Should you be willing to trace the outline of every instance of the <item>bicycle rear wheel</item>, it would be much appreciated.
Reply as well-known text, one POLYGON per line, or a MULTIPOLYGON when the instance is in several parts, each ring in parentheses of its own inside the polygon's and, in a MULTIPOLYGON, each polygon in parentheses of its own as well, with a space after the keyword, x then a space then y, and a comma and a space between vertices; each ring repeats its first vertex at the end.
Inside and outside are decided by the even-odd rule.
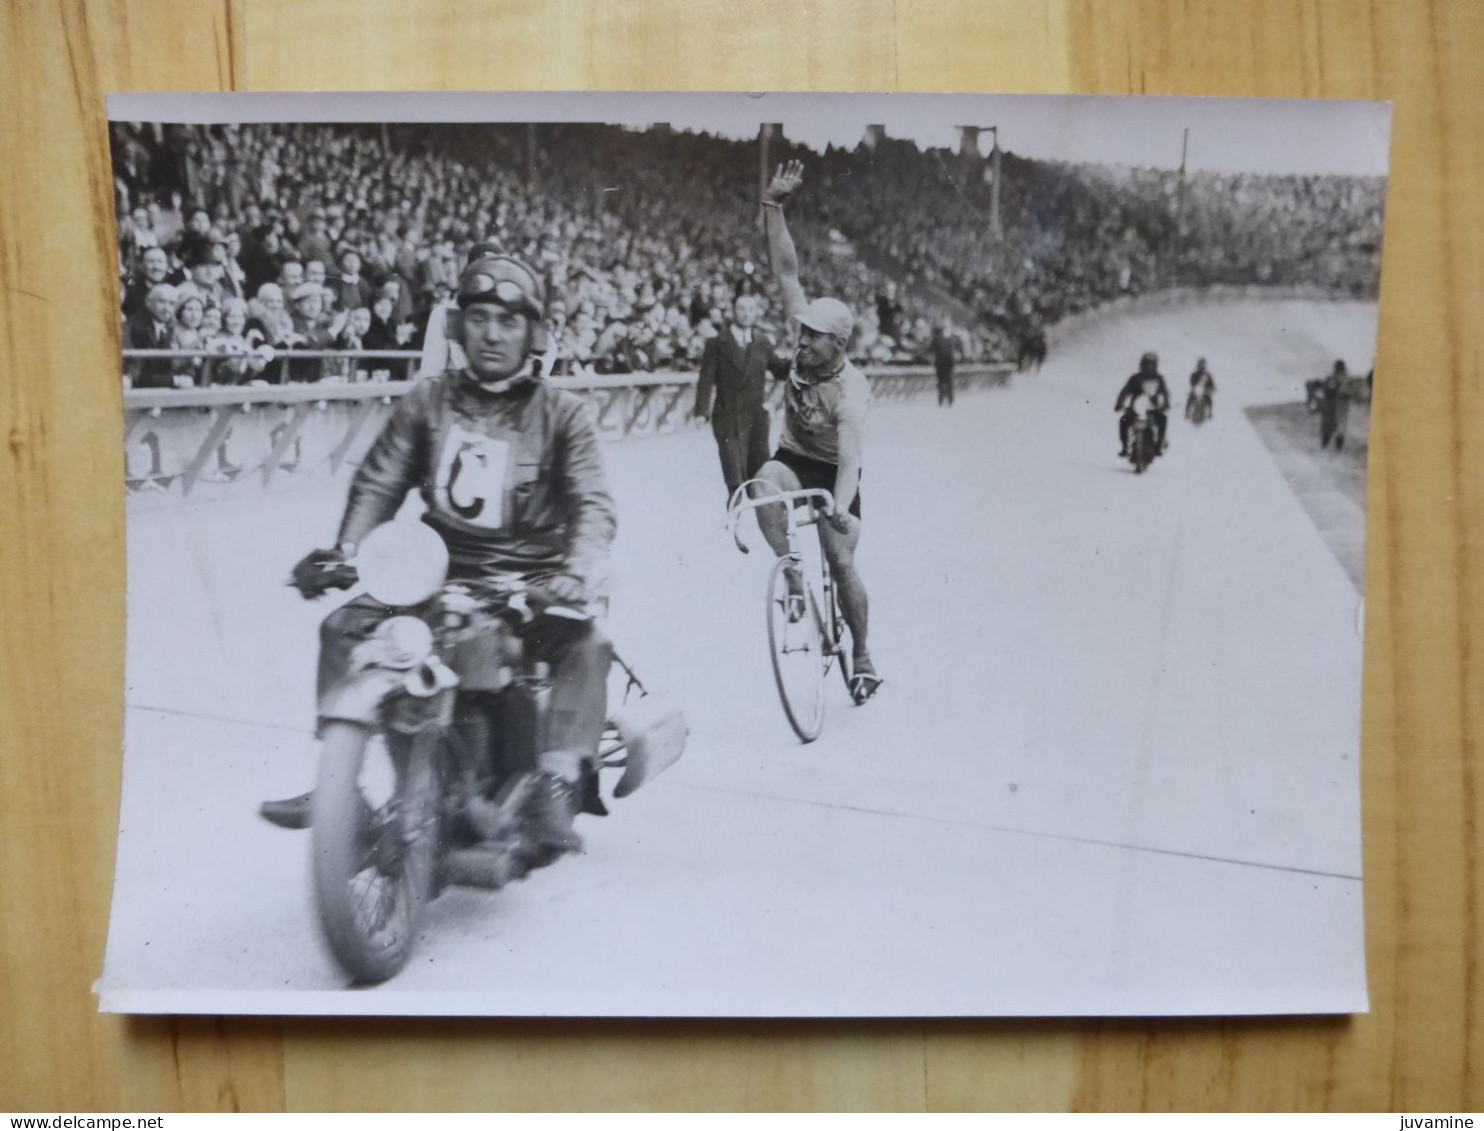
POLYGON ((829 656, 821 628, 821 619, 812 591, 805 583, 803 616, 791 620, 788 581, 785 568, 791 559, 779 558, 770 575, 767 593, 767 617, 770 652, 775 679, 786 717, 799 739, 806 743, 814 741, 821 732, 825 710, 824 682, 829 656))

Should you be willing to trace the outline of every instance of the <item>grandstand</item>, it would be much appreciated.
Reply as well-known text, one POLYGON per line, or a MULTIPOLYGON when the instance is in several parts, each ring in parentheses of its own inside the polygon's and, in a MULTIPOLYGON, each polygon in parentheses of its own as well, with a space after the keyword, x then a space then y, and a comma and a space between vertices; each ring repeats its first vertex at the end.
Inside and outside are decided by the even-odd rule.
MULTIPOLYGON (((658 127, 642 130, 601 124, 185 125, 114 123, 111 134, 120 223, 119 265, 126 305, 142 305, 144 252, 155 244, 167 250, 166 279, 190 286, 193 259, 214 259, 218 278, 201 293, 201 312, 181 311, 170 346, 242 354, 262 346, 363 346, 365 337, 416 350, 433 304, 474 242, 488 239, 541 266, 563 311, 562 344, 568 372, 670 371, 690 367, 740 292, 770 293, 756 208, 758 144, 658 127), (287 261, 320 259, 338 298, 346 248, 356 251, 363 296, 393 281, 395 296, 356 325, 340 301, 294 333, 289 315, 261 310, 256 295, 287 261), (248 327, 220 327, 211 311, 234 297, 247 303, 248 327)), ((1379 274, 1384 183, 1380 178, 1193 173, 1028 160, 1006 151, 994 166, 970 144, 956 153, 878 134, 855 148, 814 153, 778 134, 767 138, 771 162, 799 156, 809 169, 793 223, 808 289, 842 296, 858 313, 857 358, 894 364, 924 361, 933 322, 947 319, 966 361, 1009 360, 1024 336, 1107 301, 1180 286, 1299 285, 1373 298, 1379 274)), ((200 363, 174 365, 175 384, 201 383, 200 363)), ((779 339, 775 302, 763 326, 779 339)), ((255 375, 245 364, 232 371, 240 381, 255 375)))

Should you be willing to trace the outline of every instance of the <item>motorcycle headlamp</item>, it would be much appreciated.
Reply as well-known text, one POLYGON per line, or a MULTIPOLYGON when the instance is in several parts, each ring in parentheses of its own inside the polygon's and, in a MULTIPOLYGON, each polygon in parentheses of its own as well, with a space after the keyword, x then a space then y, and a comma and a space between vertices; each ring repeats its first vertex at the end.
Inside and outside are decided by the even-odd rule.
POLYGON ((394 607, 406 607, 416 605, 432 596, 442 585, 448 569, 447 548, 437 533, 421 522, 391 521, 373 530, 360 546, 354 563, 360 579, 370 596, 383 604, 394 607))

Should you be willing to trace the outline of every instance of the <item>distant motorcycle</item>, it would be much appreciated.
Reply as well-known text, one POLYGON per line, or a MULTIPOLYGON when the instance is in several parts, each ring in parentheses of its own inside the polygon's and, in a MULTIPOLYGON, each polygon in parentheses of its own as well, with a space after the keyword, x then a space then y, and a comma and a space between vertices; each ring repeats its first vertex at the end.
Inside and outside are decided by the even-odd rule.
MULTIPOLYGON (((497 889, 556 859, 558 853, 535 837, 534 791, 551 687, 547 666, 527 660, 515 629, 543 616, 588 619, 590 612, 555 606, 517 576, 446 583, 447 556, 441 538, 422 524, 391 522, 369 535, 355 563, 368 593, 387 607, 387 617, 355 648, 347 675, 321 699, 322 743, 312 822, 312 874, 318 922, 334 959, 358 983, 380 983, 400 972, 411 955, 426 905, 450 884, 497 889)), ((615 658, 626 679, 622 707, 610 716, 599 758, 578 791, 589 811, 604 812, 596 780, 600 768, 623 769, 612 795, 624 798, 680 758, 688 734, 684 718, 666 697, 647 691, 633 670, 615 658)))
POLYGON ((1191 394, 1187 415, 1191 422, 1197 426, 1203 424, 1211 415, 1212 404, 1210 395, 1205 393, 1191 394))
POLYGON ((1155 435, 1155 429, 1147 414, 1140 413, 1136 416, 1130 427, 1129 440, 1129 459, 1133 466, 1136 474, 1142 474, 1158 455, 1158 445, 1155 435))

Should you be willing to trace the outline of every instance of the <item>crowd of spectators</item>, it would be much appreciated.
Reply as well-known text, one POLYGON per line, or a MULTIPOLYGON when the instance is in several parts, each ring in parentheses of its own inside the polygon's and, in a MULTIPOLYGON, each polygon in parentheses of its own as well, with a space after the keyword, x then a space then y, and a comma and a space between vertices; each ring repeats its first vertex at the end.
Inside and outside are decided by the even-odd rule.
MULTIPOLYGON (((536 264, 547 275, 555 373, 689 370, 743 293, 764 300, 763 330, 783 340, 758 220, 758 144, 655 127, 642 131, 602 125, 114 125, 112 129, 126 349, 190 352, 191 356, 132 358, 129 375, 137 387, 339 378, 394 372, 395 358, 278 358, 283 351, 415 351, 447 302, 470 247, 487 243, 536 264)), ((1378 279, 1382 183, 1362 178, 1229 176, 1071 165, 1002 158, 999 234, 990 226, 989 164, 898 140, 814 155, 777 138, 772 156, 806 160, 806 186, 790 216, 809 293, 839 295, 859 314, 853 353, 860 361, 925 362, 936 327, 946 329, 963 360, 1008 359, 1033 330, 1108 299, 1178 284, 1307 283, 1364 294, 1378 279)))

